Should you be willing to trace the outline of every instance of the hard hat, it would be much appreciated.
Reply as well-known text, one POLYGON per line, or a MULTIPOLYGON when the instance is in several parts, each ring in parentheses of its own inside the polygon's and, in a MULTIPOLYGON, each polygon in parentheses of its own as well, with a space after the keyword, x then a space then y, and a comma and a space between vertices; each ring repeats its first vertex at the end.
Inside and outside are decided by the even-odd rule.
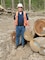
POLYGON ((20 3, 16 6, 19 7, 23 7, 22 3, 20 3))

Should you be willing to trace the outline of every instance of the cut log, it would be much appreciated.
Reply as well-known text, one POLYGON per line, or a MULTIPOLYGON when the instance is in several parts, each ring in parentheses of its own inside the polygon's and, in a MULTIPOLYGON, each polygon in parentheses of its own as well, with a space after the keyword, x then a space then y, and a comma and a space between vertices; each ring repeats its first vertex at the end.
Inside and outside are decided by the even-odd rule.
MULTIPOLYGON (((11 39, 13 44, 15 44, 16 40, 16 32, 14 30, 11 34, 11 39)), ((21 35, 20 38, 19 44, 21 44, 21 35)))
POLYGON ((0 4, 0 12, 4 11, 4 9, 0 4))
POLYGON ((39 19, 35 22, 34 27, 34 29, 35 33, 39 36, 45 36, 45 19, 39 19))
POLYGON ((16 37, 16 32, 14 30, 11 34, 11 39, 13 43, 15 43, 16 37))
POLYGON ((7 11, 4 7, 0 5, 0 12, 2 12, 7 11))
POLYGON ((30 41, 30 45, 31 49, 35 52, 39 52, 40 48, 40 46, 37 42, 33 41, 30 41))
POLYGON ((34 40, 33 39, 33 37, 31 32, 29 31, 31 30, 26 30, 24 34, 24 39, 28 41, 34 40))
POLYGON ((40 47, 45 48, 45 37, 38 37, 34 39, 40 46, 40 47))
POLYGON ((45 49, 41 48, 39 51, 39 52, 41 55, 45 55, 45 49))

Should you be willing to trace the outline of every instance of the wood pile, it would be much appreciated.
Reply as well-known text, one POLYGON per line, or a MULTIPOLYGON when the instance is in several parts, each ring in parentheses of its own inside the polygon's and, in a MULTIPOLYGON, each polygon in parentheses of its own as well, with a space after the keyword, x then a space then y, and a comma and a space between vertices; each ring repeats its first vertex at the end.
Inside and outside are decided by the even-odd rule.
MULTIPOLYGON (((44 19, 42 19, 40 20, 38 19, 35 23, 34 26, 35 28, 34 29, 35 32, 39 37, 33 38, 33 36, 30 30, 28 29, 26 29, 24 34, 24 39, 29 42, 29 44, 33 52, 34 51, 34 52, 39 52, 39 54, 45 55, 45 37, 42 36, 45 36, 45 32, 44 33, 42 33, 43 29, 45 30, 44 28, 45 28, 45 22, 44 19), (35 31, 36 30, 36 31, 35 31), (42 34, 41 34, 42 33, 42 34)), ((11 34, 12 40, 13 42, 15 42, 16 32, 14 31, 11 34)))

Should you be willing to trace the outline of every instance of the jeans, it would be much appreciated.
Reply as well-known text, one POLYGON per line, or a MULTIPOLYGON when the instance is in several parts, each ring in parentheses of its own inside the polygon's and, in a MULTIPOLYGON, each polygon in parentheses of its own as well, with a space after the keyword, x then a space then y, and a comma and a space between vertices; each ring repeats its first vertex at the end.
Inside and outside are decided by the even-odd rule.
POLYGON ((23 26, 16 26, 16 46, 18 46, 20 41, 20 35, 21 37, 21 41, 23 47, 25 43, 24 38, 25 27, 23 26))

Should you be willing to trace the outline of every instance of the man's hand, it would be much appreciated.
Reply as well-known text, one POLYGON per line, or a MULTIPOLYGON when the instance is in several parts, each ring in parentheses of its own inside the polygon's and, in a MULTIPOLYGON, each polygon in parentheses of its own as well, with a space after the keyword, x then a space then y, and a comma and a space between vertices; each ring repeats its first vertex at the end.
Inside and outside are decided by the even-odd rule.
POLYGON ((27 19, 27 26, 29 26, 29 21, 27 19))

